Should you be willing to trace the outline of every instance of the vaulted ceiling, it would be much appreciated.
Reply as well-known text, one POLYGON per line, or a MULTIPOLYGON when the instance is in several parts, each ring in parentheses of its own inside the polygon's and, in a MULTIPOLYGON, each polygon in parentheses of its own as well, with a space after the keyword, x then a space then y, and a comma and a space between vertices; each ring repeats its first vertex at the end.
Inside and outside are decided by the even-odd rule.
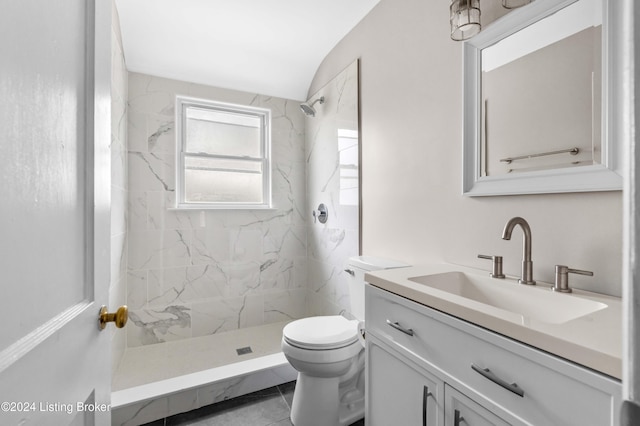
POLYGON ((304 100, 310 83, 320 63, 333 47, 380 1, 378 0, 115 0, 120 19, 126 66, 131 71, 198 83, 297 100, 304 100))

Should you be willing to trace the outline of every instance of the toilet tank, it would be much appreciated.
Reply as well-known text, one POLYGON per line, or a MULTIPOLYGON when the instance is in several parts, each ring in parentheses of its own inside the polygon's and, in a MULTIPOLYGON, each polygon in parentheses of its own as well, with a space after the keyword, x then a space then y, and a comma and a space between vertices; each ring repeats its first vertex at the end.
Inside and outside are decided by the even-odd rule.
POLYGON ((346 278, 350 296, 351 314, 356 318, 360 320, 364 320, 364 292, 365 286, 364 273, 372 271, 397 268, 411 266, 405 263, 393 260, 368 256, 356 256, 348 259, 345 266, 346 278))

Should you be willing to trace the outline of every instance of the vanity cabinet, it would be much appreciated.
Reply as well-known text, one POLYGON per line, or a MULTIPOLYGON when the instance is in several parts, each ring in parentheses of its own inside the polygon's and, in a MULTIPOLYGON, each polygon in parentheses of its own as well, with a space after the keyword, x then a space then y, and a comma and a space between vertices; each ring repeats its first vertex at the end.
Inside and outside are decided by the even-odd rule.
POLYGON ((454 389, 450 385, 445 385, 445 406, 446 410, 445 419, 445 424, 457 426, 467 425, 478 426, 509 426, 509 424, 495 414, 486 409, 479 404, 463 394, 454 389))
POLYGON ((618 424, 618 414, 621 401, 621 386, 619 381, 456 318, 373 286, 366 284, 367 364, 366 418, 369 425, 392 425, 396 424, 440 426, 477 425, 577 425, 612 426, 618 424), (423 387, 429 388, 428 396, 423 387))
POLYGON ((375 366, 369 370, 367 376, 369 409, 366 418, 367 426, 411 425, 440 426, 444 425, 443 416, 444 382, 426 371, 394 350, 389 348, 372 336, 367 338, 368 358, 368 366, 375 366))

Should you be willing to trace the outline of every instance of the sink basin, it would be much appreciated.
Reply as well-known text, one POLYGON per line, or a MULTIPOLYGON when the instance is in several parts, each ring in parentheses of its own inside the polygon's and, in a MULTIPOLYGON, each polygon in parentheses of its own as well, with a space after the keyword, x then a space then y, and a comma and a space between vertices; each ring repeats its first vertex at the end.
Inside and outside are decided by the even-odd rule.
POLYGON ((485 305, 505 311, 508 317, 524 323, 531 319, 542 322, 553 324, 561 324, 606 308, 606 304, 590 300, 573 295, 555 293, 545 287, 527 286, 517 284, 513 281, 506 281, 456 271, 408 278, 411 281, 485 305))

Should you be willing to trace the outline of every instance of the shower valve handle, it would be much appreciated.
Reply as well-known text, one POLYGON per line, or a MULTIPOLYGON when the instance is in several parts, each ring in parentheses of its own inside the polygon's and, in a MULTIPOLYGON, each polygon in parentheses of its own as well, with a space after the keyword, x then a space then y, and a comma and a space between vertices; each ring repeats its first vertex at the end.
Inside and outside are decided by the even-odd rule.
POLYGON ((326 206, 322 203, 318 206, 318 209, 313 211, 312 214, 314 218, 314 223, 316 223, 316 220, 323 224, 327 222, 328 216, 328 210, 326 206))

